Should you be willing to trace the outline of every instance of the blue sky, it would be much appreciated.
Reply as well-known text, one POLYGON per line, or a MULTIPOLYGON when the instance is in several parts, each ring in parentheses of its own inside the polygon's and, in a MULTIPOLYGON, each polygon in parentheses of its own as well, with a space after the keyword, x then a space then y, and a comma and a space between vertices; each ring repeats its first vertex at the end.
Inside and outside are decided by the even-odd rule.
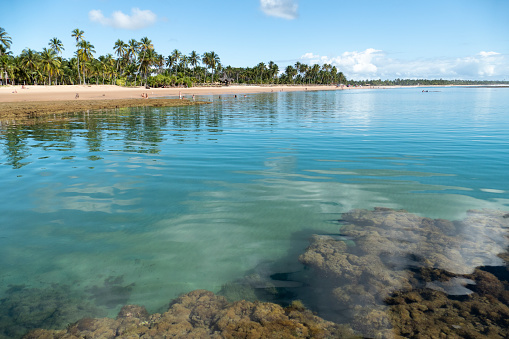
POLYGON ((6 30, 13 40, 11 49, 16 56, 26 47, 41 51, 47 45, 50 38, 57 37, 64 43, 64 57, 71 57, 75 49, 75 42, 70 33, 77 27, 85 32, 85 38, 94 45, 98 56, 113 52, 113 46, 116 40, 140 39, 145 36, 152 40, 156 51, 166 56, 175 48, 186 54, 195 49, 199 54, 214 50, 219 56, 223 65, 255 67, 256 63, 273 61, 283 68, 298 61, 308 63, 330 63, 337 66, 348 78, 361 79, 427 78, 509 80, 509 0, 428 0, 424 1, 392 0, 381 1, 307 0, 153 0, 149 1, 85 0, 17 0, 3 6, 0 12, 0 26, 6 30))

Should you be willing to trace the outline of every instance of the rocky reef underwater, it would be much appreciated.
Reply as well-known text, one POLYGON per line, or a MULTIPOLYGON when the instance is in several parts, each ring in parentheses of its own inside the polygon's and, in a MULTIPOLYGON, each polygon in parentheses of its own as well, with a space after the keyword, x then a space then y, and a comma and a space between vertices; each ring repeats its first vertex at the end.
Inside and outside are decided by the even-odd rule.
POLYGON ((109 306, 126 302, 132 285, 124 285, 120 277, 111 277, 105 280, 104 286, 95 286, 87 291, 93 294, 88 303, 67 297, 65 286, 55 286, 53 294, 41 297, 41 292, 27 287, 14 286, 6 298, 0 300, 0 338, 21 336, 30 330, 23 338, 277 338, 509 338, 509 213, 492 210, 470 210, 462 221, 425 218, 400 209, 376 208, 372 210, 353 210, 343 214, 337 234, 311 236, 309 248, 298 258, 303 265, 301 270, 267 276, 255 272, 238 281, 227 284, 216 294, 203 290, 192 291, 171 302, 167 311, 150 315, 143 306, 125 305, 116 318, 90 318, 89 314, 97 314, 98 300, 109 306), (44 309, 39 318, 29 317, 37 307, 44 309), (68 325, 63 323, 80 314, 82 319, 68 325), (45 329, 34 329, 37 324, 45 329))

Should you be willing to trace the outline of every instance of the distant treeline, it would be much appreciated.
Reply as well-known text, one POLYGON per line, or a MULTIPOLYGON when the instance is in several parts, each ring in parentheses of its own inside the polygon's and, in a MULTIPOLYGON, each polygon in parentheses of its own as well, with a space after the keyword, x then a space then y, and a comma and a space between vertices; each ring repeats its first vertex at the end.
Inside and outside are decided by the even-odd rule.
POLYGON ((490 81, 486 80, 482 81, 476 80, 450 80, 436 79, 432 80, 424 79, 398 79, 391 80, 357 80, 359 81, 351 80, 348 83, 351 85, 358 85, 365 86, 369 85, 374 86, 419 86, 417 85, 426 86, 431 86, 462 85, 480 86, 497 85, 509 85, 509 81, 490 81))

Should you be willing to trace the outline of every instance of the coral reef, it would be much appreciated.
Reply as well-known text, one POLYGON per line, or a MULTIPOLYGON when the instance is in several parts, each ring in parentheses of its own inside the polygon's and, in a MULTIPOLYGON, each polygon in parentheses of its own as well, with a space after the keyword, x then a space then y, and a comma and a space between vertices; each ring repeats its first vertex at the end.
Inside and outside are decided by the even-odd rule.
POLYGON ((309 305, 325 318, 339 323, 350 322, 353 328, 368 337, 392 337, 400 335, 407 337, 418 337, 433 327, 437 338, 441 335, 471 336, 494 335, 508 335, 507 291, 508 283, 487 272, 475 269, 480 266, 496 266, 505 265, 502 254, 507 250, 509 221, 501 211, 468 211, 466 218, 460 222, 425 218, 400 210, 376 208, 372 211, 356 210, 344 214, 340 237, 324 236, 312 236, 310 247, 298 258, 314 273, 308 275, 312 294, 309 305), (464 318, 462 311, 473 308, 477 309, 471 316, 464 318), (494 309, 488 310, 488 299, 493 303, 494 309), (453 297, 463 298, 467 301, 456 301, 453 297), (472 326, 460 325, 468 323, 472 326))
POLYGON ((302 303, 294 302, 287 308, 271 303, 241 301, 230 303, 223 297, 204 290, 196 290, 180 297, 171 303, 167 313, 149 315, 143 307, 130 305, 123 307, 116 319, 105 318, 99 319, 85 318, 71 325, 66 330, 35 330, 25 335, 25 339, 38 339, 111 338, 264 338, 348 338, 355 337, 353 331, 347 327, 335 324, 317 317, 303 307, 302 303))

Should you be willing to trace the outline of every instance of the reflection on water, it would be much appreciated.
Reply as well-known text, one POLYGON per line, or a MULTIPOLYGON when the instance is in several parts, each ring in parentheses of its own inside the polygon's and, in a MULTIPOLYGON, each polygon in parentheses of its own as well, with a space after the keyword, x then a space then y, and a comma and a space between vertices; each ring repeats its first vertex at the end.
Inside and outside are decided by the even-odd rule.
MULTIPOLYGON (((498 255, 507 249, 505 219, 497 211, 509 210, 507 170, 509 147, 505 132, 509 127, 505 93, 458 89, 447 89, 424 98, 419 90, 407 89, 398 91, 269 93, 244 98, 210 97, 211 105, 180 108, 141 108, 69 114, 69 120, 41 121, 27 125, 3 125, 0 130, 0 187, 2 191, 0 249, 0 293, 3 305, 27 304, 31 299, 70 311, 66 317, 35 305, 46 311, 12 326, 12 314, 0 314, 0 333, 20 333, 35 326, 61 327, 84 316, 115 316, 123 303, 142 304, 151 312, 164 310, 169 300, 195 289, 207 289, 227 296, 230 300, 259 298, 284 303, 300 298, 322 316, 340 322, 349 319, 356 329, 369 336, 377 329, 366 320, 376 311, 383 326, 378 330, 392 329, 403 335, 418 330, 395 324, 390 312, 409 312, 408 293, 433 291, 431 300, 480 294, 473 286, 482 286, 486 279, 475 267, 505 265, 498 255), (327 274, 329 278, 317 283, 308 277, 309 268, 323 269, 317 262, 326 245, 334 249, 336 257, 349 261, 348 277, 327 274), (49 301, 58 289, 66 291, 69 299, 56 306, 49 301), (339 221, 352 217, 353 230, 344 226, 338 235, 339 221), (71 309, 76 299, 85 300, 83 313, 71 309), (408 212, 368 211, 379 206, 408 212), (487 209, 491 212, 466 214, 469 209, 487 209), (369 213, 375 213, 376 222, 365 222, 369 213), (361 246, 365 238, 370 251, 361 246), (319 306, 312 300, 325 300, 319 306), (357 208, 365 211, 345 213, 357 208)), ((23 307, 13 313, 28 312, 23 307)))

